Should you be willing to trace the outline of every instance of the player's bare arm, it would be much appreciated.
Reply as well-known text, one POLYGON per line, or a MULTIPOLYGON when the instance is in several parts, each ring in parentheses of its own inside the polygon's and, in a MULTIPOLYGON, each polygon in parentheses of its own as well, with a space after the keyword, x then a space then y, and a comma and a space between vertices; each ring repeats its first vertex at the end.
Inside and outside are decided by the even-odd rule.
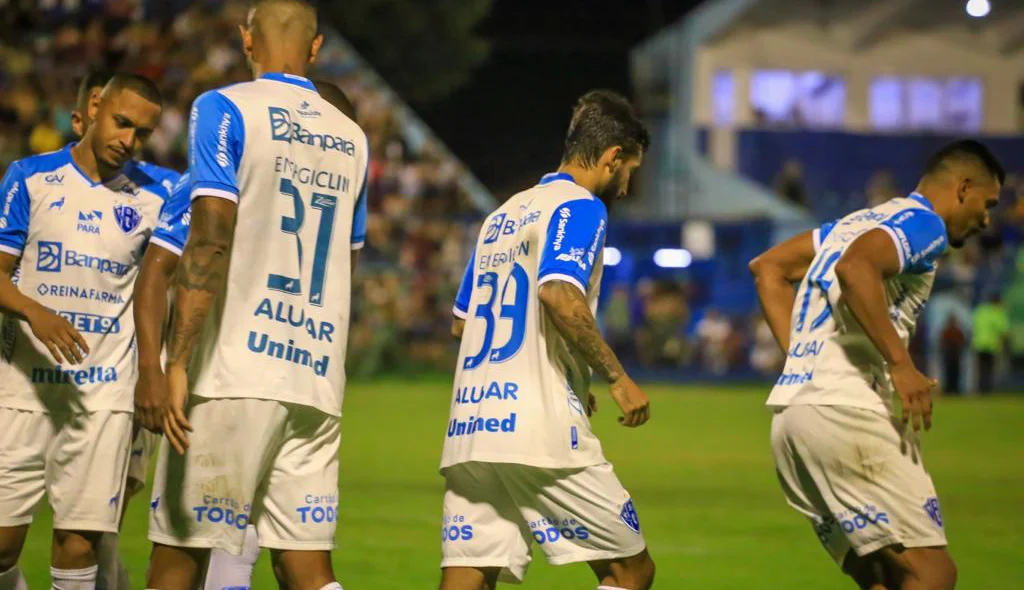
POLYGON ((175 279, 176 304, 172 322, 167 363, 167 382, 170 406, 164 415, 164 434, 177 451, 183 454, 189 445, 186 432, 192 429, 183 411, 187 397, 187 367, 215 298, 223 289, 229 266, 237 209, 236 203, 225 199, 207 197, 194 200, 192 208, 192 224, 175 279))
POLYGON ((596 373, 608 381, 610 385, 610 393, 623 412, 618 421, 626 426, 633 427, 642 425, 650 418, 649 399, 628 376, 615 354, 602 336, 583 293, 575 286, 565 281, 553 280, 540 285, 539 298, 560 333, 572 347, 580 353, 596 373))
POLYGON ((29 324, 33 333, 47 348, 57 363, 79 364, 89 351, 86 341, 76 329, 64 318, 56 314, 23 293, 13 284, 11 277, 19 259, 11 254, 0 252, 0 310, 25 319, 29 324))
POLYGON ((926 430, 931 428, 932 405, 931 390, 937 383, 918 371, 890 318, 883 280, 899 273, 901 269, 898 252, 890 236, 883 229, 874 229, 857 238, 837 264, 835 273, 842 289, 843 300, 887 363, 894 387, 902 402, 902 422, 907 425, 912 416, 915 431, 921 430, 922 420, 926 430))
POLYGON ((796 294, 795 285, 804 278, 815 255, 813 232, 808 231, 791 238, 768 250, 751 261, 749 267, 754 279, 762 312, 776 340, 784 352, 788 350, 789 346, 791 316, 796 294))
POLYGON ((167 308, 167 294, 179 259, 178 255, 158 246, 152 245, 147 248, 135 286, 134 316, 140 375, 135 390, 135 419, 140 426, 157 433, 162 431, 163 416, 168 402, 167 390, 160 357, 163 344, 164 326, 167 308))
POLYGON ((461 339, 465 328, 466 320, 459 318, 453 318, 451 326, 451 335, 455 340, 461 339))

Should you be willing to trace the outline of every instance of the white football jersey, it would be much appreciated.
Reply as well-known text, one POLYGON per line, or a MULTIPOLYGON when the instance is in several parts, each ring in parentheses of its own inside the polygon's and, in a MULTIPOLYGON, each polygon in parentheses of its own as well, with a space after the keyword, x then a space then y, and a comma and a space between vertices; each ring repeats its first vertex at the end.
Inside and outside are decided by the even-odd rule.
POLYGON ((4 317, 0 331, 0 407, 42 412, 69 407, 82 411, 133 411, 133 391, 137 373, 132 306, 134 285, 143 254, 176 174, 147 164, 130 162, 117 177, 105 183, 95 183, 83 174, 71 158, 70 145, 59 151, 30 157, 12 163, 5 174, 0 195, 0 251, 21 258, 13 278, 20 291, 67 319, 85 339, 91 351, 81 365, 57 364, 44 345, 35 338, 27 322, 11 316, 4 317))
POLYGON ((572 351, 544 311, 537 294, 540 284, 556 279, 570 283, 583 292, 595 312, 603 269, 602 254, 607 226, 606 205, 564 173, 546 175, 537 186, 516 194, 486 219, 464 277, 453 312, 466 320, 458 361, 441 468, 468 461, 515 463, 550 468, 581 467, 605 462, 599 441, 592 431, 584 407, 589 391, 591 372, 589 366, 572 351))
POLYGON ((893 390, 886 363, 857 320, 841 300, 842 292, 835 274, 836 264, 857 237, 879 227, 893 238, 900 260, 902 272, 884 281, 890 317, 904 344, 908 344, 933 285, 936 262, 948 245, 946 227, 927 199, 916 193, 909 197, 894 199, 876 207, 855 212, 837 221, 826 224, 813 233, 817 253, 797 292, 791 323, 790 347, 783 373, 772 390, 767 405, 777 407, 800 404, 853 406, 891 414, 893 390))
POLYGON ((351 250, 361 247, 365 238, 368 147, 366 136, 357 124, 320 97, 311 81, 301 77, 277 73, 203 94, 194 102, 190 123, 190 168, 191 198, 223 198, 238 202, 237 221, 226 287, 214 305, 189 371, 193 393, 208 398, 261 398, 306 405, 336 416, 340 415, 345 381, 344 369, 350 310, 351 276, 351 250))

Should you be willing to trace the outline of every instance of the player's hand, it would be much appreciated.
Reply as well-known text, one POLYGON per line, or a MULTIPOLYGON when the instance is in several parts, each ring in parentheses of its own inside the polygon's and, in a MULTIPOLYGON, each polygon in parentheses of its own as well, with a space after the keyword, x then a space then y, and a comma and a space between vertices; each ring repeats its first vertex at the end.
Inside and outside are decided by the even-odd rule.
POLYGON ((634 427, 639 426, 647 422, 650 416, 649 399, 627 375, 624 375, 609 385, 611 395, 624 415, 618 418, 619 423, 628 427, 634 427))
POLYGON ((64 318, 54 313, 41 305, 35 305, 24 313, 34 335, 45 345, 57 363, 68 363, 74 365, 81 363, 89 351, 88 345, 80 333, 64 318))
POLYGON ((893 386, 900 398, 902 407, 901 419, 905 427, 912 419, 914 431, 920 431, 923 422, 925 430, 930 430, 932 423, 932 391, 937 385, 937 381, 928 377, 917 370, 912 361, 892 366, 890 372, 893 386))
POLYGON ((586 407, 586 413, 588 417, 591 416, 598 411, 598 404, 596 396, 592 393, 587 393, 588 397, 586 407))
POLYGON ((188 389, 188 377, 185 368, 180 366, 168 365, 166 374, 168 405, 163 415, 163 428, 164 434, 168 441, 177 452, 183 455, 189 446, 188 432, 193 430, 185 414, 185 408, 189 394, 188 389))
POLYGON ((136 423, 141 427, 160 435, 163 430, 163 418, 168 406, 168 393, 165 375, 159 365, 140 365, 139 378, 136 385, 134 398, 136 423))

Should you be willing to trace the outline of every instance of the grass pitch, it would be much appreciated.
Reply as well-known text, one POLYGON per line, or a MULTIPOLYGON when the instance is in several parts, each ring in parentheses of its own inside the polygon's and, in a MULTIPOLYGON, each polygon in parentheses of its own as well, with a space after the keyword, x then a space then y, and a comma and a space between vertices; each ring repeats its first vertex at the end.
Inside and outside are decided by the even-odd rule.
MULTIPOLYGON (((635 500, 642 526, 658 568, 656 589, 738 589, 798 588, 806 590, 852 588, 820 547, 808 524, 785 504, 774 475, 768 440, 770 415, 761 407, 768 387, 649 386, 653 420, 634 431, 617 425, 614 403, 600 390, 601 411, 592 419, 607 456, 635 500)), ((352 384, 346 397, 341 452, 341 516, 334 565, 345 590, 399 590, 435 588, 439 573, 442 481, 437 471, 451 388, 445 378, 409 380, 388 379, 352 384)), ((1024 396, 981 399, 939 399, 933 431, 925 436, 924 456, 938 488, 952 554, 960 567, 960 589, 1024 589, 1024 396)), ((120 545, 136 588, 142 588, 150 545, 146 539, 148 490, 130 504, 120 545)), ((591 589, 597 585, 585 565, 549 567, 538 549, 523 588, 536 590, 591 589)), ((49 512, 42 508, 36 519, 20 564, 32 588, 49 588, 49 512)), ((265 554, 258 563, 253 589, 277 588, 265 554)))

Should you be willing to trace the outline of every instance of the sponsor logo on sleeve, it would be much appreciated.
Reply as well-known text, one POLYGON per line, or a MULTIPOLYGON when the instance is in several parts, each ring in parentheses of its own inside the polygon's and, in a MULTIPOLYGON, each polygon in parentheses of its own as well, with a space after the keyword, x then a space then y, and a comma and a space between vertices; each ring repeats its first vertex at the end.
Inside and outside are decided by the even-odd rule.
POLYGON ((563 207, 558 210, 559 216, 555 237, 552 245, 555 252, 560 251, 566 234, 566 226, 572 214, 571 209, 567 207, 563 207))
POLYGON ((225 112, 218 127, 217 134, 217 152, 215 158, 216 162, 220 167, 225 168, 230 164, 230 159, 228 155, 228 133, 230 129, 231 121, 231 113, 225 112))

